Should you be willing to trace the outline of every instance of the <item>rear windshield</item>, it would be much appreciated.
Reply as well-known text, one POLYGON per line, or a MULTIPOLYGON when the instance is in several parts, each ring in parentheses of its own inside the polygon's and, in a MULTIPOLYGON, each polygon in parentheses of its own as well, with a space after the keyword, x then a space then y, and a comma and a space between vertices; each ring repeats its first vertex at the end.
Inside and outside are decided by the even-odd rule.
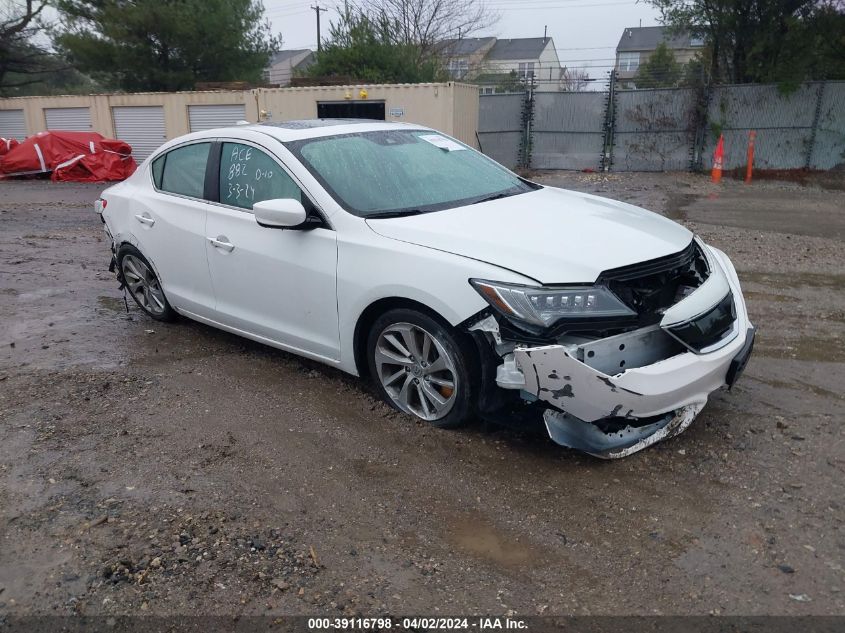
POLYGON ((365 217, 405 212, 420 213, 445 209, 488 199, 520 194, 536 188, 480 153, 437 132, 422 130, 387 130, 292 141, 286 145, 321 183, 340 205, 352 213, 365 217))

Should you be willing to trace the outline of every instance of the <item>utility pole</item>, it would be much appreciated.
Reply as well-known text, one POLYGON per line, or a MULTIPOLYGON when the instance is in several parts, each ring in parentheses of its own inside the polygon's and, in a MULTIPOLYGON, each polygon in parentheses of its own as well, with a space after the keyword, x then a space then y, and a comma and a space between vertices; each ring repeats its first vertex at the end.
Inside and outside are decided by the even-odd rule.
POLYGON ((318 5, 309 7, 316 12, 317 39, 317 50, 320 51, 322 46, 321 39, 320 17, 320 13, 329 10, 326 8, 321 7, 318 5))

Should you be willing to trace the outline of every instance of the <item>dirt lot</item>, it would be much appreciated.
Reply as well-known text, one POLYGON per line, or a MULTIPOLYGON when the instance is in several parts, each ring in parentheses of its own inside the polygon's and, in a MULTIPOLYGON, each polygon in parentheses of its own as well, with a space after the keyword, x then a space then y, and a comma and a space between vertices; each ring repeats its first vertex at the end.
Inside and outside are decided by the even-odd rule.
POLYGON ((675 217, 732 256, 743 280, 752 318, 761 329, 756 354, 733 393, 719 393, 685 435, 622 461, 606 463, 555 446, 539 432, 478 425, 458 432, 432 430, 388 409, 354 378, 194 323, 158 324, 124 303, 108 266, 108 247, 91 203, 102 187, 34 182, 0 182, 0 615, 41 613, 322 614, 845 614, 845 427, 843 421, 845 373, 845 192, 776 182, 712 185, 703 177, 686 174, 650 175, 546 174, 541 181, 623 199, 675 217))

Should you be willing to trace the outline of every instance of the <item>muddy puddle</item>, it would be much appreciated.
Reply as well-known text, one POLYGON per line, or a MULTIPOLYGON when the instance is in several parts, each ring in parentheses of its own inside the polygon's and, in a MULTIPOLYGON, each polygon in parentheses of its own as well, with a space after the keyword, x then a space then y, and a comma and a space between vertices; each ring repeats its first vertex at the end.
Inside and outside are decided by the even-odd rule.
POLYGON ((758 301, 767 301, 779 303, 798 303, 799 299, 798 298, 774 292, 752 291, 744 290, 743 295, 747 302, 758 301))
POLYGON ((127 311, 126 304, 123 298, 108 296, 99 296, 97 300, 98 306, 105 309, 113 312, 126 313, 127 311))
POLYGON ((770 337, 767 333, 761 331, 758 335, 755 345, 755 354, 772 358, 820 362, 841 363, 845 362, 845 341, 840 337, 831 335, 826 337, 803 335, 795 339, 778 339, 774 336, 770 337))
POLYGON ((687 208, 695 202, 700 196, 689 193, 673 193, 668 196, 664 214, 668 218, 679 221, 687 220, 688 213, 687 208))
POLYGON ((827 288, 837 290, 845 290, 845 275, 841 274, 797 273, 746 272, 740 272, 740 280, 743 284, 748 283, 760 284, 775 289, 798 289, 803 287, 814 288, 827 288))
POLYGON ((834 399, 834 400, 845 401, 845 394, 835 392, 830 390, 803 380, 797 379, 791 381, 787 381, 773 378, 754 378, 752 379, 777 389, 788 389, 808 392, 820 397, 834 399))
POLYGON ((531 545, 521 542, 499 530, 493 525, 478 516, 454 519, 447 527, 446 536, 450 544, 465 553, 487 562, 508 567, 517 568, 539 565, 544 565, 548 563, 541 550, 531 545))

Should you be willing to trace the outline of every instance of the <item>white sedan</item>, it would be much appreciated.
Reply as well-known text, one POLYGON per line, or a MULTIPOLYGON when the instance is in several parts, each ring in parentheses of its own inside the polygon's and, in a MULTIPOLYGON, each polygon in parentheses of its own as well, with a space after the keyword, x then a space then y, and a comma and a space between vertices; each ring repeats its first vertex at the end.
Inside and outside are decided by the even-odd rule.
POLYGON ((531 183, 449 136, 415 125, 349 120, 316 120, 240 126, 189 134, 166 143, 127 180, 106 190, 96 204, 111 242, 118 279, 151 318, 170 321, 180 315, 372 379, 385 400, 395 408, 441 427, 455 427, 475 417, 543 420, 553 441, 604 458, 622 457, 686 429, 715 390, 733 385, 750 356, 754 335, 734 267, 727 256, 668 219, 625 203, 531 183))

